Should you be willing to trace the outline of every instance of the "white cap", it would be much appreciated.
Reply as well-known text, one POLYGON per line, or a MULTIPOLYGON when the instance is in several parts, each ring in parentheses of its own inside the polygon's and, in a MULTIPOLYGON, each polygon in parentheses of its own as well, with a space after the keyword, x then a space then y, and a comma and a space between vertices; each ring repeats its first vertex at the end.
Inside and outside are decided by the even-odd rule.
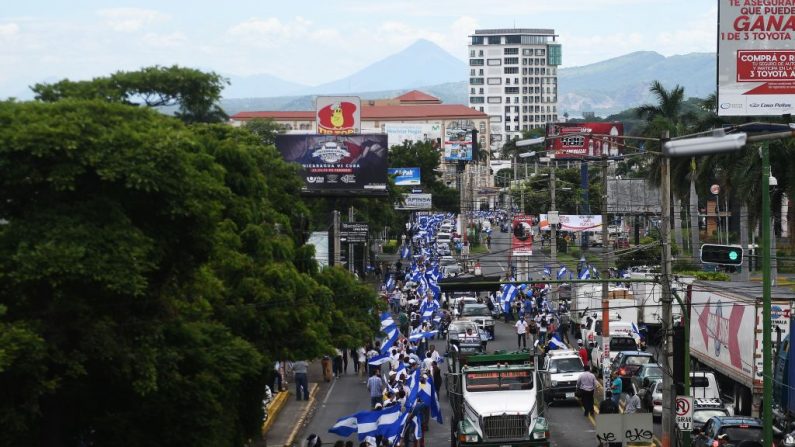
POLYGON ((376 447, 376 441, 375 437, 369 436, 367 436, 364 440, 364 442, 373 447, 376 447))
POLYGON ((578 339, 577 342, 577 344, 581 345, 583 342, 581 339, 578 339))

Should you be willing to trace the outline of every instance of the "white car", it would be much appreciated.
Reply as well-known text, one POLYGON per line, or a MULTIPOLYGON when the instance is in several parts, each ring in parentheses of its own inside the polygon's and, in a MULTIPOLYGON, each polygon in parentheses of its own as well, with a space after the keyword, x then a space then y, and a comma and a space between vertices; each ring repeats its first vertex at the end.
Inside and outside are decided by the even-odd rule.
POLYGON ((546 381, 549 386, 545 392, 544 398, 547 403, 550 403, 557 399, 575 399, 576 383, 579 377, 583 372, 583 363, 577 352, 570 350, 553 350, 548 353, 544 361, 544 365, 542 371, 545 375, 546 381))

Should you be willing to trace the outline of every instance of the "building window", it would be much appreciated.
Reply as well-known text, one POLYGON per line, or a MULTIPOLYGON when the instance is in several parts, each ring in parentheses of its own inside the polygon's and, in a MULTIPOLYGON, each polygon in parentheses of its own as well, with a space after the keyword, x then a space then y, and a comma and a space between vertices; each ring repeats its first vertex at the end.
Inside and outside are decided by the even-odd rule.
POLYGON ((469 100, 471 104, 483 104, 484 102, 484 98, 479 96, 471 96, 469 100))
POLYGON ((535 55, 538 56, 545 56, 545 52, 546 53, 544 49, 536 49, 535 51, 535 55))
POLYGON ((502 97, 498 97, 490 96, 487 98, 487 102, 490 104, 498 104, 502 103, 502 97))
POLYGON ((469 83, 472 85, 483 85, 484 83, 484 78, 476 77, 472 77, 474 78, 470 78, 469 83))
POLYGON ((494 123, 498 123, 502 122, 502 117, 500 116, 490 116, 489 119, 490 122, 494 123))
MULTIPOLYGON (((511 109, 511 107, 509 106, 505 106, 505 113, 510 113, 511 109)), ((506 120, 510 119, 507 116, 506 115, 506 120)))
POLYGON ((510 78, 506 78, 505 80, 505 84, 510 84, 510 78))
POLYGON ((484 40, 483 36, 472 36, 472 45, 480 45, 484 44, 484 40))
POLYGON ((504 74, 518 74, 519 72, 519 67, 504 67, 504 74))
POLYGON ((504 58, 504 64, 509 65, 509 64, 513 65, 515 64, 519 64, 519 58, 517 57, 508 57, 504 58))
POLYGON ((470 72, 470 76, 475 76, 476 74, 476 69, 471 69, 470 72))
POLYGON ((519 53, 519 49, 517 48, 505 48, 504 51, 504 55, 518 55, 519 53))
POLYGON ((519 87, 505 87, 505 94, 518 94, 519 92, 519 87))
POLYGON ((502 83, 502 79, 500 78, 491 77, 487 78, 487 84, 490 85, 501 85, 502 83))
POLYGON ((488 44, 491 45, 497 45, 501 44, 501 36, 489 36, 488 39, 488 44))
POLYGON ((478 75, 481 76, 485 75, 484 74, 484 70, 483 69, 479 69, 478 71, 478 75))
POLYGON ((484 90, 483 88, 479 88, 479 94, 482 94, 480 95, 484 94, 484 90))
POLYGON ((475 94, 476 93, 476 89, 475 88, 471 88, 471 89, 470 93, 473 94, 475 94))
POLYGON ((499 59, 488 59, 487 61, 487 65, 490 66, 498 66, 502 64, 502 61, 499 59))
POLYGON ((480 106, 482 107, 479 107, 479 111, 482 112, 484 112, 484 107, 480 106))
POLYGON ((473 58, 476 56, 476 51, 473 49, 474 50, 470 50, 470 57, 473 58))
POLYGON ((470 59, 470 66, 483 66, 484 62, 483 59, 470 59))
POLYGON ((521 44, 522 42, 522 36, 514 35, 508 35, 510 36, 505 36, 506 41, 504 42, 507 44, 521 44))

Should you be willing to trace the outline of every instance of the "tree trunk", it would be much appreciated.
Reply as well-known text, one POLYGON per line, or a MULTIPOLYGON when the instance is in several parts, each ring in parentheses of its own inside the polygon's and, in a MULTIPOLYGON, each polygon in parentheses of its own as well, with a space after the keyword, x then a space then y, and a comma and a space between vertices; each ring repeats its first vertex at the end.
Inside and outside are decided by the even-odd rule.
POLYGON ((700 236, 698 205, 698 197, 696 191, 694 177, 695 176, 691 175, 690 184, 689 204, 690 210, 690 224, 691 250, 692 258, 694 263, 699 263, 698 255, 698 251, 700 247, 699 234, 700 236))
POLYGON ((683 226, 682 221, 682 205, 681 201, 679 197, 675 195, 673 202, 673 208, 674 236, 675 242, 681 254, 683 251, 683 239, 682 230, 683 226))

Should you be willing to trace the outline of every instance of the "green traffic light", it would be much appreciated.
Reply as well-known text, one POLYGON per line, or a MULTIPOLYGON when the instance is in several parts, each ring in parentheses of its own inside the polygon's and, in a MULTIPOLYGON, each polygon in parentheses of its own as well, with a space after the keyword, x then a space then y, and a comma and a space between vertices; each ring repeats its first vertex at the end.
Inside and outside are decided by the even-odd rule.
POLYGON ((733 261, 735 261, 738 259, 738 255, 737 251, 730 251, 729 254, 729 259, 733 261))

